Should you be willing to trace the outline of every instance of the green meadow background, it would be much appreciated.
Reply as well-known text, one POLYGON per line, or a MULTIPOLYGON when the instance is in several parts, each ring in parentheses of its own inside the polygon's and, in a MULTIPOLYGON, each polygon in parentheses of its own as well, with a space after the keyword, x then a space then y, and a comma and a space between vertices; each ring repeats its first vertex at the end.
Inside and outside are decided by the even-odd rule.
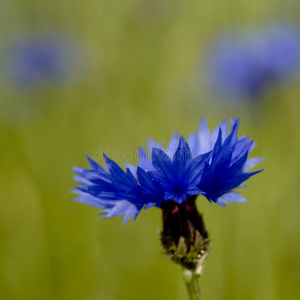
MULTIPOLYGON (((266 170, 248 181, 249 188, 240 191, 250 202, 239 204, 228 204, 228 210, 211 204, 202 196, 197 200, 199 210, 203 213, 213 246, 200 284, 204 300, 259 300, 300 299, 300 257, 300 219, 300 123, 300 77, 283 87, 276 87, 254 106, 217 104, 205 85, 201 84, 202 71, 197 66, 203 62, 210 42, 223 30, 232 26, 253 26, 257 28, 275 20, 295 22, 300 11, 296 1, 258 1, 230 0, 226 1, 154 0, 113 0, 59 1, 3 0, 0 15, 0 64, 4 64, 5 44, 11 36, 27 31, 57 31, 68 32, 80 46, 83 58, 76 83, 35 90, 22 90, 8 86, 1 67, 0 92, 0 299, 60 299, 81 300, 187 299, 185 287, 182 281, 180 267, 172 263, 163 255, 158 233, 161 226, 161 211, 156 208, 143 211, 134 223, 130 221, 124 225, 120 217, 103 221, 98 209, 74 202, 70 190, 76 185, 72 178, 72 166, 88 166, 85 155, 117 150, 121 152, 136 151, 137 146, 146 146, 146 139, 151 136, 159 141, 166 141, 176 128, 186 137, 191 130, 196 130, 201 117, 205 116, 212 128, 225 118, 241 117, 240 134, 250 135, 259 144, 252 154, 266 158, 260 166, 266 170)), ((126 160, 120 155, 120 164, 126 160)))

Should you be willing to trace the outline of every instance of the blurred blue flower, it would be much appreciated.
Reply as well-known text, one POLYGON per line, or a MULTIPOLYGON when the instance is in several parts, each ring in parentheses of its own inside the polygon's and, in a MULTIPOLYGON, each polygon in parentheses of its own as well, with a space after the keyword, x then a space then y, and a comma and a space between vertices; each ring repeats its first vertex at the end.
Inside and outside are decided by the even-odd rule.
POLYGON ((74 48, 71 44, 68 37, 62 35, 51 33, 41 35, 24 34, 13 38, 7 45, 5 55, 5 76, 9 83, 21 89, 36 89, 48 86, 53 86, 68 82, 78 73, 78 57, 75 53, 74 48))
POLYGON ((209 83, 214 91, 218 92, 220 96, 234 100, 242 98, 247 99, 258 99, 275 84, 280 84, 288 80, 299 70, 300 62, 300 39, 299 35, 300 31, 288 25, 280 25, 276 24, 265 28, 264 30, 240 33, 235 32, 224 35, 212 48, 207 59, 207 75, 209 83))
POLYGON ((249 137, 237 137, 239 121, 232 119, 230 132, 227 137, 227 121, 222 121, 211 134, 204 118, 200 122, 199 133, 191 133, 188 144, 182 135, 178 141, 177 132, 173 135, 165 152, 161 145, 152 140, 147 143, 152 153, 151 161, 145 150, 139 148, 139 166, 127 168, 126 172, 114 162, 104 155, 107 170, 88 157, 92 169, 74 168, 77 175, 75 179, 81 186, 74 189, 80 196, 74 200, 97 207, 104 208, 103 214, 107 217, 125 215, 124 223, 132 217, 136 218, 142 208, 148 208, 154 206, 161 207, 163 203, 173 202, 180 205, 194 199, 198 195, 202 194, 209 200, 225 207, 224 202, 245 202, 244 198, 232 190, 242 186, 243 182, 260 171, 245 173, 262 160, 258 158, 248 159, 248 154, 255 147, 249 137))
POLYGON ((299 71, 300 63, 300 30, 287 25, 276 25, 276 24, 267 28, 266 28, 264 36, 266 45, 265 55, 271 70, 275 74, 278 80, 284 80, 288 79, 293 75, 299 71))

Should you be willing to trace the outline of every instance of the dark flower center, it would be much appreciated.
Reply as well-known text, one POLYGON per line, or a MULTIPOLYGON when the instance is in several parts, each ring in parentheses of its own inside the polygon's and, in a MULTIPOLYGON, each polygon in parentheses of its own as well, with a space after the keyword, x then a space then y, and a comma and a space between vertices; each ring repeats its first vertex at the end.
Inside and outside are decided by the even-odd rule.
POLYGON ((173 189, 173 193, 176 195, 181 195, 185 193, 185 191, 184 187, 183 187, 179 185, 180 186, 175 186, 173 189))

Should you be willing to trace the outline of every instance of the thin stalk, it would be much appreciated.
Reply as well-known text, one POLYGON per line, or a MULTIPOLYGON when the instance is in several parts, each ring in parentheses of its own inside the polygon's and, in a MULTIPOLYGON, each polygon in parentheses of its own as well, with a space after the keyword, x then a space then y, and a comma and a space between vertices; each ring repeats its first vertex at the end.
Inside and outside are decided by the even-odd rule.
POLYGON ((183 272, 183 277, 186 284, 190 300, 201 300, 202 298, 201 299, 200 289, 198 281, 198 277, 192 272, 190 270, 184 269, 183 272))

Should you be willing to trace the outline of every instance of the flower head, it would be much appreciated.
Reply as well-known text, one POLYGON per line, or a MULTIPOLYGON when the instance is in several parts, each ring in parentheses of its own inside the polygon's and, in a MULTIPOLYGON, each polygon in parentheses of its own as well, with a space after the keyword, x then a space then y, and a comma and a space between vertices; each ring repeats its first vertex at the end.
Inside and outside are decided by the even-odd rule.
POLYGON ((69 41, 69 37, 64 36, 54 33, 49 34, 49 33, 34 35, 30 33, 24 33, 13 38, 7 45, 5 60, 5 68, 7 80, 12 84, 23 90, 26 89, 39 89, 48 86, 57 85, 67 83, 74 79, 79 70, 79 56, 69 41))
POLYGON ((183 136, 177 140, 177 134, 173 135, 166 150, 152 139, 148 144, 151 151, 151 160, 145 149, 139 148, 139 167, 132 166, 125 171, 105 155, 106 169, 102 167, 93 160, 88 158, 92 169, 74 168, 77 175, 75 179, 81 186, 74 189, 80 196, 74 200, 105 209, 102 213, 108 217, 125 215, 124 223, 132 217, 136 218, 142 208, 159 207, 165 206, 172 202, 180 205, 196 198, 197 195, 203 195, 209 200, 225 207, 224 202, 242 202, 246 200, 234 191, 235 188, 242 187, 242 183, 259 171, 247 173, 249 169, 261 161, 261 158, 248 159, 248 155, 254 147, 254 143, 247 137, 237 137, 239 121, 232 118, 230 131, 227 136, 227 121, 221 122, 211 134, 204 117, 201 121, 198 133, 191 133, 187 143, 183 136), (173 141, 178 141, 174 148, 173 141))
POLYGON ((223 99, 226 95, 229 100, 238 100, 242 99, 257 100, 276 84, 281 84, 287 81, 299 69, 300 61, 300 44, 299 31, 291 26, 280 24, 275 24, 258 31, 253 30, 242 32, 231 32, 224 35, 215 44, 210 50, 210 54, 207 60, 207 76, 209 83, 215 91, 219 92, 223 99))

